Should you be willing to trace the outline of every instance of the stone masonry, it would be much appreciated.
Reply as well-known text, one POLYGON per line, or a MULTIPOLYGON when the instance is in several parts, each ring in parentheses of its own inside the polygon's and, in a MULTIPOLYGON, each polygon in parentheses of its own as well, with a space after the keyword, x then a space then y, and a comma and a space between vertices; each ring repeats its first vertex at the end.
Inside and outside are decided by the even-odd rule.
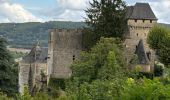
POLYGON ((51 32, 49 41, 48 60, 48 77, 59 78, 68 78, 71 76, 72 70, 71 72, 70 67, 72 63, 75 59, 79 58, 80 53, 82 50, 82 30, 78 29, 55 29, 51 32))

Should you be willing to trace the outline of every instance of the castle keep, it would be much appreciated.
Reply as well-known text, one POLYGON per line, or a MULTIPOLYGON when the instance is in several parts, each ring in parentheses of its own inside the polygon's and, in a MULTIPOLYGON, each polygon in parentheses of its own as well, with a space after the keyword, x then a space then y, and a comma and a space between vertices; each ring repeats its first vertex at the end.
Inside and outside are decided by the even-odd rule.
MULTIPOLYGON (((80 53, 83 49, 82 42, 82 30, 80 29, 53 29, 50 34, 49 39, 48 49, 46 48, 42 48, 38 45, 35 46, 27 56, 23 58, 23 59, 20 63, 19 78, 20 92, 24 92, 23 91, 24 84, 31 85, 31 88, 34 88, 36 86, 41 86, 42 82, 42 79, 41 72, 43 72, 48 83, 49 79, 52 78, 68 78, 71 76, 72 72, 70 68, 71 65, 74 60, 79 58, 80 57, 80 53)), ((147 43, 147 37, 150 30, 157 22, 157 19, 148 3, 137 3, 133 6, 131 6, 127 7, 127 12, 126 16, 127 20, 127 28, 125 34, 124 33, 125 39, 124 43, 126 52, 127 63, 131 63, 134 56, 136 54, 139 60, 139 64, 142 68, 142 72, 151 72, 153 71, 154 61, 154 51, 150 49, 147 43)), ((137 65, 135 65, 131 67, 133 68, 137 65)))
POLYGON ((126 37, 125 43, 127 55, 127 62, 130 63, 131 63, 131 60, 133 57, 135 53, 138 56, 139 62, 142 67, 142 71, 144 72, 148 72, 153 71, 154 61, 154 54, 153 50, 150 49, 147 43, 147 37, 150 30, 157 22, 157 19, 150 6, 148 3, 137 3, 133 6, 129 6, 127 9, 127 16, 126 14, 127 20, 127 30, 125 34, 125 39, 126 37))
POLYGON ((48 77, 59 78, 68 78, 70 77, 72 72, 71 72, 70 68, 69 68, 72 63, 75 59, 79 58, 80 53, 82 50, 82 31, 77 29, 67 29, 69 30, 63 29, 54 29, 50 34, 49 44, 48 55, 48 77))

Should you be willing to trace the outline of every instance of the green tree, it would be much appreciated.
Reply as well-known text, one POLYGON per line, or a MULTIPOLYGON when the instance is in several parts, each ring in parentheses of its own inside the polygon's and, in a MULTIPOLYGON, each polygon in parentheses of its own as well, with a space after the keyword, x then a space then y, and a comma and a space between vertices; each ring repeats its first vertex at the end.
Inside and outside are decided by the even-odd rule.
POLYGON ((164 38, 168 36, 168 31, 165 27, 161 26, 156 26, 153 28, 152 29, 149 33, 147 40, 150 47, 155 50, 161 49, 160 45, 161 46, 163 42, 163 40, 166 39, 164 38))
POLYGON ((157 26, 155 27, 149 32, 148 39, 149 46, 156 51, 156 52, 159 57, 158 57, 161 62, 168 66, 170 63, 170 31, 164 27, 157 26))
POLYGON ((170 96, 170 91, 169 93, 170 89, 169 84, 167 85, 165 85, 162 83, 157 79, 152 80, 143 78, 145 79, 136 80, 129 78, 126 84, 125 86, 124 84, 124 90, 122 92, 121 96, 121 100, 169 100, 170 96))
POLYGON ((66 89, 68 96, 68 98, 79 100, 87 100, 92 99, 96 100, 101 99, 113 100, 113 98, 120 98, 121 91, 123 88, 123 83, 125 79, 126 66, 123 49, 122 43, 116 39, 112 38, 104 38, 102 37, 98 43, 89 51, 82 52, 81 59, 74 62, 71 68, 73 73, 72 77, 69 82, 68 81, 66 85, 66 89))
POLYGON ((160 61, 166 65, 166 66, 170 65, 170 33, 169 36, 165 37, 162 41, 162 45, 161 43, 160 48, 158 51, 159 51, 159 55, 158 53, 160 61))
POLYGON ((5 93, 9 96, 14 96, 15 94, 16 92, 17 94, 18 89, 17 85, 18 81, 17 82, 18 76, 18 71, 17 73, 18 68, 17 67, 17 63, 16 65, 13 58, 12 60, 12 57, 6 47, 6 40, 4 38, 0 38, 0 87, 1 91, 5 93))
POLYGON ((94 80, 98 79, 102 79, 104 78, 109 79, 114 76, 115 73, 121 69, 123 69, 120 71, 124 71, 126 70, 126 66, 124 54, 123 47, 121 43, 116 43, 117 39, 111 38, 104 38, 102 37, 98 43, 88 52, 83 52, 81 56, 81 59, 75 62, 72 66, 73 78, 78 77, 78 78, 80 81, 91 82, 94 80), (108 72, 110 73, 107 73, 108 72), (102 73, 104 74, 101 74, 102 73))
POLYGON ((101 36, 106 37, 122 37, 122 35, 124 32, 125 27, 126 23, 125 16, 126 11, 125 10, 126 6, 124 1, 122 0, 92 0, 94 1, 90 2, 90 7, 86 10, 85 11, 87 15, 86 21, 87 25, 91 28, 85 29, 84 39, 85 43, 84 42, 85 47, 89 48, 96 44, 97 41, 101 39, 100 38, 101 36), (87 41, 91 43, 90 44, 86 44, 87 41))

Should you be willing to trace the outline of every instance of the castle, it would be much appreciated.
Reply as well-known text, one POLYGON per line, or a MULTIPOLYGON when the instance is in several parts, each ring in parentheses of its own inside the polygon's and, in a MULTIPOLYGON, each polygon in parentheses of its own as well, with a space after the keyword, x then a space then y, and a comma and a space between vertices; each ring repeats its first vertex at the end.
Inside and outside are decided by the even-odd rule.
MULTIPOLYGON (((20 62, 19 81, 20 87, 20 91, 22 94, 23 90, 24 84, 28 85, 31 83, 32 88, 36 87, 40 87, 42 84, 42 77, 40 72, 43 72, 46 77, 47 84, 50 78, 68 78, 71 76, 72 72, 70 68, 70 66, 74 60, 79 58, 80 56, 80 52, 83 50, 82 39, 83 34, 81 29, 53 29, 51 33, 50 32, 49 40, 48 51, 47 48, 42 48, 38 45, 35 45, 31 51, 27 56, 22 59, 24 60, 20 62)), ((133 59, 134 53, 139 59, 139 63, 142 67, 142 72, 153 72, 154 58, 154 51, 150 49, 147 43, 147 38, 149 30, 157 23, 157 19, 153 12, 148 3, 137 3, 133 6, 131 6, 127 7, 127 12, 126 16, 127 20, 127 28, 125 34, 125 41, 124 43, 126 50, 127 63, 131 63, 132 57, 133 59)), ((134 66, 132 68, 136 66, 134 64, 134 66)))

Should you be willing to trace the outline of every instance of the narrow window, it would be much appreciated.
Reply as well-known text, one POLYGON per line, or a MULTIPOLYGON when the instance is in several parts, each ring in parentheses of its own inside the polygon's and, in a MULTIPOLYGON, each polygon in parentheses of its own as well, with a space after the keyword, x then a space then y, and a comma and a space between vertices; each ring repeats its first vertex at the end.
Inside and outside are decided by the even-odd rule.
POLYGON ((137 19, 135 19, 135 22, 137 22, 137 19))
POLYGON ((75 61, 75 55, 73 55, 73 61, 75 61))
POLYGON ((152 20, 150 20, 150 23, 152 23, 152 20))
POLYGON ((138 37, 138 32, 137 35, 138 37))
POLYGON ((151 58, 151 52, 148 52, 146 53, 149 60, 150 62, 151 58))
POLYGON ((145 20, 143 20, 143 23, 145 23, 145 20))

